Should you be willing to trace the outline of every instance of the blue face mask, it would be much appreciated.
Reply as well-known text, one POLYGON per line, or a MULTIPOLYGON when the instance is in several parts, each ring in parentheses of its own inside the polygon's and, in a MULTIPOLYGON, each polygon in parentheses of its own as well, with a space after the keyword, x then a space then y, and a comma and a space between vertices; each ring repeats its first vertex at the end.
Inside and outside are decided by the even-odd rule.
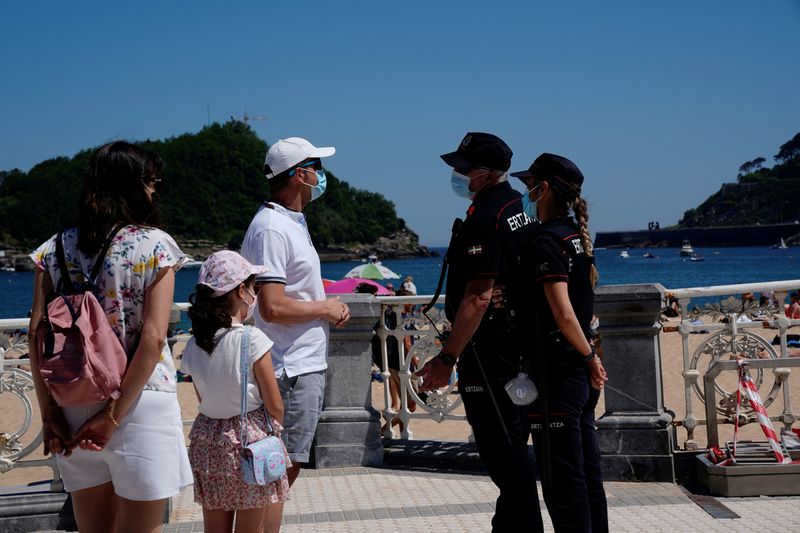
POLYGON ((532 220, 536 221, 537 220, 536 206, 536 202, 530 199, 530 194, 540 185, 538 185, 530 189, 525 192, 522 197, 522 204, 523 212, 532 220))
POLYGON ((311 197, 310 201, 314 201, 323 195, 326 190, 327 184, 327 179, 324 170, 316 170, 317 180, 318 181, 317 185, 312 185, 302 182, 311 188, 311 197))
POLYGON ((471 178, 462 174, 461 174, 454 170, 451 177, 451 187, 454 193, 458 196, 472 200, 475 194, 475 193, 469 190, 469 185, 471 178))

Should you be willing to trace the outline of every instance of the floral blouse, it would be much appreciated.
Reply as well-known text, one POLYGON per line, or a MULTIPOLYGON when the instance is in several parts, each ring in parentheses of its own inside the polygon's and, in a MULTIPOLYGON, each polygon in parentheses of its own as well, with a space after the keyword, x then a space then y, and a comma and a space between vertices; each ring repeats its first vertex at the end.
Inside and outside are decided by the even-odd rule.
MULTIPOLYGON (((165 267, 180 268, 187 258, 172 238, 166 233, 157 229, 128 225, 119 231, 113 240, 96 283, 98 300, 104 309, 110 324, 129 356, 133 355, 139 340, 143 319, 145 292, 156 278, 158 270, 165 267)), ((63 232, 64 250, 68 270, 76 287, 83 283, 95 264, 97 256, 87 256, 77 248, 77 228, 70 228, 63 232)), ((144 389, 176 393, 176 369, 169 346, 166 341, 159 360, 144 389)), ((48 272, 55 287, 61 276, 56 256, 55 234, 30 255, 38 268, 48 272)))

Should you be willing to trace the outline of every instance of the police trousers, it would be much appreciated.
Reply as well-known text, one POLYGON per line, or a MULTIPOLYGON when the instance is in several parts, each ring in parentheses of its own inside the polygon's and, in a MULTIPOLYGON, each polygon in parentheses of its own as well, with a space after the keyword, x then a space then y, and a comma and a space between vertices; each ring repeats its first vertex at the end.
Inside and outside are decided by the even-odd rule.
MULTIPOLYGON (((537 461, 541 468, 547 460, 551 468, 550 485, 543 484, 543 496, 556 532, 581 532, 608 533, 607 503, 602 480, 600 456, 596 435, 594 411, 601 392, 590 387, 586 368, 581 364, 551 371, 547 383, 549 426, 549 454, 542 447, 544 420, 541 398, 533 403, 529 417, 537 461)), ((536 380, 538 388, 542 391, 540 380, 536 380)))
POLYGON ((471 426, 480 457, 492 480, 500 491, 496 504, 492 525, 492 532, 542 532, 543 528, 535 475, 536 471, 534 458, 528 449, 529 430, 526 416, 527 408, 522 408, 513 404, 507 394, 502 381, 493 382, 491 385, 499 410, 508 432, 507 437, 486 385, 480 374, 459 368, 459 390, 465 407, 467 419, 471 426))

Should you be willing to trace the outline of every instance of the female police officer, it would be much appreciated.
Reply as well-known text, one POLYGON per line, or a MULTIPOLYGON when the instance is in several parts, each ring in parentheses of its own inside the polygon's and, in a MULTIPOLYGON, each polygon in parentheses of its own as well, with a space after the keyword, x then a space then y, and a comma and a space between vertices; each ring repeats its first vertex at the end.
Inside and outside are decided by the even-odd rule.
POLYGON ((606 500, 601 478, 599 450, 596 442, 593 411, 605 379, 605 371, 590 342, 590 324, 593 314, 593 290, 597 277, 587 223, 588 217, 586 203, 579 195, 584 176, 573 162, 563 157, 545 153, 538 157, 528 170, 511 174, 522 180, 529 189, 523 196, 523 208, 530 218, 538 218, 542 224, 525 246, 522 271, 528 275, 523 323, 533 335, 529 343, 530 362, 541 396, 533 405, 529 416, 539 465, 542 470, 551 469, 552 476, 545 475, 544 499, 556 531, 608 531, 606 500), (575 213, 577 224, 568 216, 570 208, 575 213))

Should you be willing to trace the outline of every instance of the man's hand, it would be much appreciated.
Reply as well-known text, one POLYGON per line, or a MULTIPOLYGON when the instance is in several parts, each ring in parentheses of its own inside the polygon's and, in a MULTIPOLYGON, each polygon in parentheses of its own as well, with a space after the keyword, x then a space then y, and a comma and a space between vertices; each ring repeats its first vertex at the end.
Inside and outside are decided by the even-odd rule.
POLYGON ((607 374, 599 357, 594 356, 588 363, 590 373, 589 378, 591 387, 598 390, 602 390, 607 379, 607 374))
POLYGON ((507 296, 505 292, 505 286, 503 285, 495 284, 492 294, 492 298, 491 300, 493 308, 498 309, 505 308, 507 301, 507 296))
POLYGON ((324 304, 324 312, 323 319, 339 328, 344 327, 350 319, 349 307, 337 297, 335 298, 327 299, 324 304))
POLYGON ((417 372, 414 375, 423 379, 421 386, 419 387, 421 391, 426 392, 441 388, 447 385, 448 381, 452 374, 452 368, 446 365, 438 355, 430 360, 417 372))

